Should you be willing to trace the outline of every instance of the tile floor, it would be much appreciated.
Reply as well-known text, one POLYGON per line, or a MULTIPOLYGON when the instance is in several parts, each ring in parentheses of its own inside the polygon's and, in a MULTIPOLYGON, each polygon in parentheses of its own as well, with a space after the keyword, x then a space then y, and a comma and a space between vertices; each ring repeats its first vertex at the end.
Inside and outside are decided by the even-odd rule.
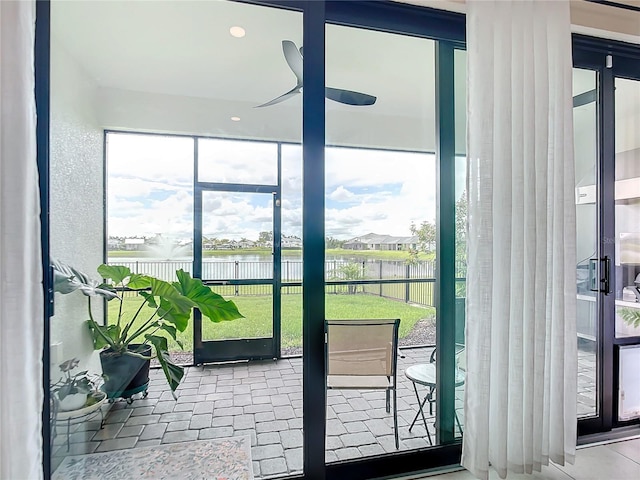
POLYGON ((596 395, 597 391, 596 378, 596 357, 595 353, 587 350, 578 349, 578 394, 577 413, 578 417, 588 416, 596 414, 596 395))
MULTIPOLYGON (((55 470, 65 456, 239 435, 251 435, 253 465, 256 478, 302 471, 302 358, 290 358, 273 361, 187 367, 185 376, 177 392, 178 400, 173 400, 161 370, 152 370, 148 398, 136 400, 131 406, 122 401, 104 406, 105 424, 101 430, 99 418, 95 417, 71 427, 69 436, 70 448, 67 452, 65 424, 58 424, 58 434, 54 440, 52 465, 55 470)), ((327 444, 326 458, 329 462, 396 451, 393 432, 393 416, 385 412, 385 396, 383 391, 330 390, 327 394, 327 444)), ((409 426, 418 408, 412 383, 403 374, 408 365, 428 362, 432 348, 402 349, 404 358, 398 358, 398 419, 401 451, 429 446, 423 421, 419 421, 410 433, 409 426)), ((456 389, 456 409, 460 422, 464 425, 462 411, 464 390, 463 386, 456 389)), ((583 373, 584 401, 589 402, 591 380, 585 367, 583 373)), ((429 414, 427 421, 431 436, 435 439, 434 416, 429 414)))
MULTIPOLYGON (((507 480, 640 480, 640 437, 630 440, 626 440, 594 446, 585 446, 578 449, 574 465, 557 466, 553 464, 542 468, 542 472, 537 472, 531 475, 522 475, 512 474, 508 475, 507 480)), ((436 480, 472 480, 476 479, 467 470, 428 476, 419 476, 403 477, 403 480, 431 479, 436 480)), ((490 471, 490 480, 495 480, 499 478, 495 471, 490 471)))

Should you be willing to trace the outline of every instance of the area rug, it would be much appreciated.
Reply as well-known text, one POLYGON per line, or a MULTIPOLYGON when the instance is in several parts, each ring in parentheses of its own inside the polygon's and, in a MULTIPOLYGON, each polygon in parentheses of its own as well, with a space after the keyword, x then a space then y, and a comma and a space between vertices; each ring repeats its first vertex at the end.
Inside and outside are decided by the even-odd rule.
POLYGON ((246 436, 228 438, 178 443, 66 457, 53 475, 53 480, 122 480, 126 479, 181 480, 253 480, 250 437, 246 436))

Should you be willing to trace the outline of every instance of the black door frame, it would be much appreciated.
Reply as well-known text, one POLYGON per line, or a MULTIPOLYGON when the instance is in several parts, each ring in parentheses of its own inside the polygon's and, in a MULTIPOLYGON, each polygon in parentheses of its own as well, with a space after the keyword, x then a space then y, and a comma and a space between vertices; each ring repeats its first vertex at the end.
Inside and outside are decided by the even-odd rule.
MULTIPOLYGON (((615 87, 615 77, 639 79, 640 63, 640 47, 623 42, 573 35, 573 55, 574 67, 596 71, 598 78, 597 91, 598 141, 598 212, 599 258, 615 259, 615 245, 610 239, 615 238, 615 87)), ((597 415, 578 419, 578 436, 583 437, 595 435, 610 431, 615 428, 638 424, 640 420, 621 422, 617 421, 618 397, 618 357, 619 345, 640 343, 640 338, 622 339, 615 339, 615 291, 612 287, 610 294, 599 293, 599 304, 597 324, 598 332, 596 344, 597 358, 596 374, 597 378, 597 415)))
POLYGON ((34 58, 36 117, 37 164, 39 177, 39 196, 40 208, 43 284, 44 303, 42 369, 43 374, 42 383, 44 393, 42 411, 43 478, 47 479, 51 478, 51 456, 52 452, 51 437, 51 407, 50 386, 51 382, 50 367, 50 319, 53 315, 53 270, 50 265, 50 204, 49 200, 50 182, 49 144, 50 124, 50 1, 36 1, 35 46, 34 58))
MULTIPOLYGON (((633 80, 640 83, 640 52, 636 51, 634 56, 629 56, 629 49, 616 48, 611 51, 611 68, 606 68, 611 72, 607 77, 607 86, 610 91, 610 113, 611 121, 608 125, 610 130, 604 134, 607 141, 605 145, 609 150, 610 164, 604 181, 608 182, 605 188, 610 192, 610 199, 611 207, 606 211, 611 213, 610 239, 615 235, 615 159, 616 155, 615 136, 616 131, 615 118, 615 83, 617 78, 633 80)), ((608 328, 610 342, 606 345, 612 358, 612 366, 610 374, 611 390, 610 418, 605 420, 605 425, 613 429, 640 424, 640 418, 627 421, 618 420, 619 402, 619 355, 621 346, 640 345, 640 337, 617 338, 615 331, 615 295, 611 295, 613 306, 604 316, 605 321, 609 321, 608 328)), ((612 275, 613 291, 618 290, 616 283, 616 275, 612 275)), ((612 273, 615 272, 615 265, 612 265, 612 273)), ((615 258, 614 251, 611 258, 615 258)))
POLYGON ((202 314, 195 308, 193 318, 194 364, 242 360, 280 359, 281 353, 281 228, 281 163, 282 142, 259 142, 276 144, 277 156, 276 160, 277 176, 275 185, 242 184, 205 182, 199 179, 199 141, 208 138, 197 136, 194 139, 194 190, 193 277, 202 279, 204 284, 212 286, 219 285, 234 285, 238 286, 255 285, 270 285, 272 289, 272 332, 271 337, 217 340, 202 340, 202 314), (205 192, 255 193, 272 196, 272 237, 272 279, 213 279, 203 278, 202 264, 203 258, 203 196, 205 192))
POLYGON ((306 74, 303 95, 303 163, 304 167, 303 228, 303 447, 305 479, 338 478, 361 479, 406 473, 427 468, 436 468, 458 463, 461 455, 461 442, 454 439, 454 412, 455 388, 452 380, 455 367, 455 263, 454 241, 455 237, 455 208, 454 183, 455 133, 453 129, 453 54, 455 48, 464 48, 465 24, 463 15, 388 2, 368 2, 312 1, 304 3, 304 67, 306 74), (324 97, 325 59, 325 27, 326 23, 437 40, 436 67, 437 142, 438 208, 439 246, 446 254, 440 255, 436 285, 436 302, 438 314, 439 369, 440 393, 437 406, 439 446, 349 461, 326 464, 323 453, 325 446, 326 391, 324 351, 324 310, 325 306, 324 253, 324 197, 325 101, 324 97))
MULTIPOLYGON (((640 345, 640 336, 624 338, 616 338, 615 333, 615 328, 613 323, 615 319, 612 316, 613 362, 613 385, 612 420, 613 428, 621 428, 638 425, 640 424, 640 418, 627 421, 618 421, 619 401, 619 365, 620 347, 633 345, 635 346, 640 345)), ((618 53, 612 58, 612 82, 613 90, 615 90, 615 82, 617 78, 631 80, 637 82, 640 86, 640 54, 636 52, 637 56, 633 59, 618 53)), ((612 95, 612 102, 615 107, 615 91, 612 95)), ((614 156, 615 159, 615 142, 613 142, 614 156)), ((615 136, 615 127, 612 135, 615 136)), ((614 125, 615 123, 615 114, 614 116, 614 125)), ((615 160, 613 166, 615 167, 615 160)))

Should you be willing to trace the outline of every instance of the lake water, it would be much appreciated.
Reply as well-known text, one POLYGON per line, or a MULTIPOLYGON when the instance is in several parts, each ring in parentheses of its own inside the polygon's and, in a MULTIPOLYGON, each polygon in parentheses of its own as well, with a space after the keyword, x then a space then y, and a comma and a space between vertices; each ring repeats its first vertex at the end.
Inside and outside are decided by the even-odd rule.
MULTIPOLYGON (((271 255, 267 254, 231 254, 227 255, 216 255, 202 257, 205 262, 267 262, 271 261, 271 255)), ((132 257, 118 256, 116 257, 109 257, 109 263, 128 262, 147 262, 172 261, 193 262, 193 256, 179 256, 168 258, 164 258, 160 256, 152 257, 132 257)), ((326 261, 379 261, 370 257, 360 256, 355 253, 347 255, 332 255, 326 256, 326 261)), ((283 250, 282 255, 283 261, 302 261, 302 254, 298 251, 291 253, 283 250)))
MULTIPOLYGON (((350 278, 408 278, 433 277, 434 262, 425 262, 409 267, 401 260, 381 260, 348 255, 328 256, 325 263, 326 279, 346 279, 344 266, 354 262, 363 263, 357 277, 353 276, 353 270, 350 278)), ((273 277, 273 265, 270 255, 248 254, 229 255, 204 257, 202 268, 202 278, 210 280, 241 279, 269 279, 273 277)), ((142 257, 111 257, 108 263, 128 266, 133 272, 152 275, 165 280, 173 280, 177 269, 181 269, 192 273, 192 257, 180 257, 169 259, 142 257)), ((283 282, 302 280, 303 270, 302 256, 297 255, 283 255, 281 266, 281 276, 283 282)))

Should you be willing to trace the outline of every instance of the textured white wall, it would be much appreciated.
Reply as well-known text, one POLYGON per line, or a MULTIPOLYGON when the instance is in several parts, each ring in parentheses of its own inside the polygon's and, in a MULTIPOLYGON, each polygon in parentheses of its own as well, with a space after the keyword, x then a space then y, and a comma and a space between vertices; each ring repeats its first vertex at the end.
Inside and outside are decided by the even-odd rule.
MULTIPOLYGON (((86 74, 53 37, 51 45, 51 107, 50 148, 51 256, 97 278, 96 267, 102 263, 104 214, 103 205, 103 134, 96 121, 95 108, 95 86, 86 74)), ((55 294, 55 315, 51 320, 51 343, 62 342, 60 358, 52 358, 52 374, 58 374, 58 361, 76 357, 80 359, 82 369, 89 368, 91 372, 101 373, 98 355, 94 351, 84 322, 87 318, 87 298, 78 291, 67 295, 55 294)), ((103 314, 102 302, 94 299, 94 317, 101 319, 103 314)))

